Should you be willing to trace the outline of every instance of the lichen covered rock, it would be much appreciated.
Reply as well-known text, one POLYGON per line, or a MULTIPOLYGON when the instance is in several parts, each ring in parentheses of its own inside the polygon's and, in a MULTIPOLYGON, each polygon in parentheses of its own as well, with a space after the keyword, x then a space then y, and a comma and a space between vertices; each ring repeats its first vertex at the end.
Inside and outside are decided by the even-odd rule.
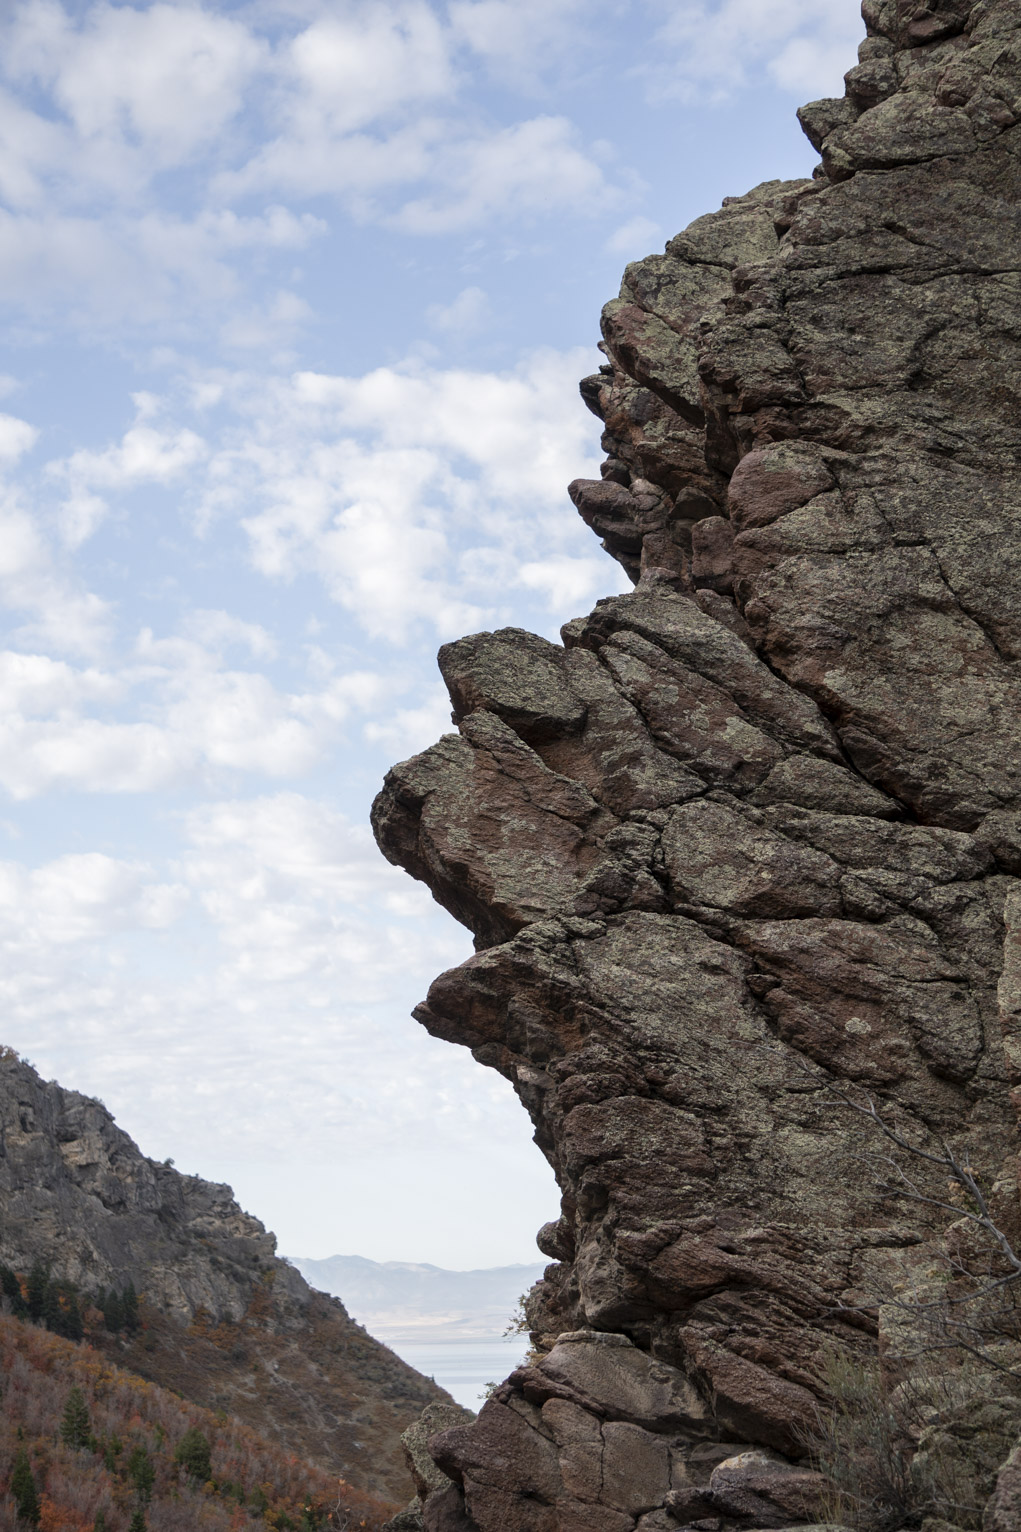
MULTIPOLYGON (((657 255, 631 265, 603 320, 605 364, 581 391, 605 426, 603 479, 570 486, 576 507, 636 585, 563 628, 563 648, 512 629, 448 644, 441 658, 459 732, 391 772, 373 811, 379 844, 476 933, 477 956, 436 980, 417 1016, 434 1035, 466 1046, 513 1082, 562 1187, 562 1217, 539 1236, 553 1263, 528 1304, 535 1339, 550 1355, 512 1376, 473 1427, 447 1434, 436 1448, 456 1513, 478 1532, 653 1529, 670 1516, 737 1527, 819 1522, 802 1456, 826 1399, 825 1359, 834 1347, 858 1355, 905 1355, 902 1315, 876 1298, 913 1288, 946 1248, 947 1211, 893 1199, 866 1163, 869 1127, 846 1103, 876 1098, 909 1141, 952 1140, 996 1196, 1003 1225, 1017 1230, 1016 1117, 1021 845, 1021 7, 1018 0, 865 0, 866 39, 842 100, 813 103, 800 115, 823 160, 813 180, 767 184, 697 221, 657 255), (677 1405, 659 1414, 635 1410, 622 1380, 623 1355, 662 1369, 677 1405), (726 1488, 723 1461, 766 1452, 758 1487, 726 1488), (605 1467, 625 1427, 642 1485, 605 1467)), ((995 1493, 1005 1505, 1014 1492, 1007 1468, 995 1493)))

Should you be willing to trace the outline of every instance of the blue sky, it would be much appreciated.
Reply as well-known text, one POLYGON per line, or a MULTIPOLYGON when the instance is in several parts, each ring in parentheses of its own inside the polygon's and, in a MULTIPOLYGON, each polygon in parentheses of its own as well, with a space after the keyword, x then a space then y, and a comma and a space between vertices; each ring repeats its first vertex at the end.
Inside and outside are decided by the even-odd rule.
POLYGON ((550 635, 623 581, 572 510, 565 483, 599 470, 598 424, 579 403, 576 380, 596 366, 599 306, 615 294, 625 262, 656 250, 687 221, 767 178, 809 174, 815 159, 793 116, 801 101, 839 92, 863 30, 855 0, 282 0, 278 3, 120 4, 22 0, 0 17, 0 291, 7 340, 0 364, 0 698, 0 927, 4 1039, 63 1084, 100 1095, 147 1153, 233 1185, 292 1254, 347 1252, 464 1267, 534 1259, 533 1231, 556 1211, 556 1190, 509 1088, 462 1052, 432 1041, 407 1016, 435 974, 469 954, 467 935, 373 848, 367 810, 389 764, 431 743, 450 722, 433 655, 443 640, 508 622, 550 635))

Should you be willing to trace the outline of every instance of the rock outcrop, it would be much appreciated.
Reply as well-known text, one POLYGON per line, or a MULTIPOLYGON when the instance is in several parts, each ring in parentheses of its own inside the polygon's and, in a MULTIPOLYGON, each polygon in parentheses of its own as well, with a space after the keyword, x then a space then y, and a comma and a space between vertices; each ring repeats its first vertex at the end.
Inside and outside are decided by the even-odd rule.
MULTIPOLYGON (((439 654, 459 732, 390 772, 373 811, 379 845, 476 934, 477 956, 437 979, 416 1016, 434 1035, 466 1046, 513 1082, 562 1187, 562 1217, 538 1236, 552 1263, 528 1308, 542 1359, 513 1375, 472 1425, 435 1438, 432 1452, 458 1488, 428 1502, 425 1526, 486 1532, 652 1532, 709 1517, 722 1526, 776 1526, 818 1520, 800 1459, 827 1395, 826 1355, 903 1351, 901 1291, 919 1291, 945 1256, 954 1209, 895 1197, 868 1159, 883 1137, 854 1107, 872 1099, 908 1145, 952 1144, 985 1188, 996 1225, 1013 1237, 1019 1227, 1015 1103, 1021 1083, 1021 325, 1021 4, 1016 0, 865 0, 866 37, 843 99, 812 103, 799 116, 823 161, 811 180, 766 184, 692 224, 658 255, 631 265, 602 319, 606 363, 581 391, 605 425, 603 479, 571 485, 574 504, 637 586, 564 627, 562 648, 514 628, 450 643, 439 654)), ((1015 1464, 1002 1477, 997 1508, 1014 1496, 1015 1464)))
POLYGON ((400 1503, 413 1491, 399 1437, 429 1403, 450 1404, 449 1396, 350 1320, 341 1302, 311 1289, 296 1269, 275 1255, 275 1237, 235 1203, 229 1186, 211 1183, 146 1158, 100 1102, 44 1080, 8 1049, 0 1052, 0 1261, 23 1275, 38 1261, 86 1294, 133 1284, 142 1297, 143 1333, 107 1342, 119 1364, 205 1407, 227 1412, 331 1473, 400 1503))

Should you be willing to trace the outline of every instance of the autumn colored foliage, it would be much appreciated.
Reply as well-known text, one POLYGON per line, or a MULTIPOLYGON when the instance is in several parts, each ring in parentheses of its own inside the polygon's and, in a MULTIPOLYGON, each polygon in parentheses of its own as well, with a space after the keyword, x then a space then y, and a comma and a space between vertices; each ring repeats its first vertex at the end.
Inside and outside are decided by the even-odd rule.
POLYGON ((41 1532, 125 1532, 143 1525, 150 1532, 329 1532, 377 1532, 396 1509, 280 1449, 242 1424, 199 1408, 111 1363, 86 1343, 77 1343, 12 1317, 0 1316, 0 1532, 22 1532, 36 1524, 41 1532))

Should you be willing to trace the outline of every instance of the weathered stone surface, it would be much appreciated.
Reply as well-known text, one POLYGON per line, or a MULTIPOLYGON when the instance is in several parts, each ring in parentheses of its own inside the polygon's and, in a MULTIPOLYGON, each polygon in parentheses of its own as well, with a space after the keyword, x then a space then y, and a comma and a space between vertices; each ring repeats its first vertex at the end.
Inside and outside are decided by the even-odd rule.
POLYGON ((447 1476, 438 1468, 428 1449, 428 1440, 439 1432, 468 1423, 475 1418, 471 1411, 452 1403, 430 1403, 419 1417, 400 1436, 407 1466, 420 1501, 425 1502, 433 1492, 446 1489, 450 1482, 447 1476))
POLYGON ((818 1506, 827 1481, 819 1474, 797 1469, 772 1455, 757 1450, 730 1457, 714 1469, 709 1481, 707 1497, 714 1508, 725 1515, 750 1518, 762 1529, 808 1518, 818 1506))
MULTIPOLYGON (((637 584, 563 627, 564 649, 510 630, 449 645, 442 658, 461 734, 393 770, 373 812, 379 843, 476 932, 477 956, 435 982, 417 1015, 433 1034, 465 1045, 514 1083, 562 1188, 562 1217, 541 1236, 553 1263, 528 1303, 535 1340, 550 1353, 503 1385, 500 1413, 460 1436, 451 1457, 481 1484, 515 1400, 548 1412, 560 1478, 498 1484, 528 1526, 590 1494, 612 1424, 670 1439, 671 1489, 646 1509, 630 1490, 598 1492, 606 1513, 657 1518, 669 1501, 705 1507, 713 1468, 748 1447, 784 1455, 761 1527, 807 1518, 811 1485, 796 1463, 826 1395, 825 1354, 835 1345, 863 1355, 900 1346, 893 1311, 869 1305, 940 1258, 949 1213, 889 1198, 867 1165, 870 1129, 845 1103, 858 1090, 879 1099, 914 1143, 933 1133, 955 1143, 998 1197, 999 1217, 1019 1228, 1014 1103, 1021 1105, 1021 432, 1021 7, 1016 0, 865 0, 866 39, 842 100, 812 103, 801 118, 824 163, 813 180, 766 184, 691 225, 660 254, 633 264, 603 318, 604 367, 581 390, 605 426, 603 479, 570 486, 577 509, 637 584), (627 1405, 619 1374, 632 1354, 668 1368, 680 1407, 659 1415, 627 1405), (563 1338, 579 1330, 629 1338, 630 1350, 563 1338), (697 1473, 699 1443, 719 1455, 697 1473)), ((748 1527, 752 1502, 714 1514, 748 1527)), ((480 1529, 499 1513, 466 1495, 480 1529)), ((640 1477, 662 1487, 654 1448, 640 1477)))
POLYGON ((449 1485, 446 1489, 437 1492, 431 1496, 424 1509, 421 1524, 424 1532, 471 1532, 472 1526, 465 1509, 463 1495, 456 1486, 449 1485))
POLYGON ((412 1487, 400 1446, 400 1433, 428 1403, 441 1402, 461 1415, 445 1393, 351 1321, 340 1301, 310 1289, 297 1270, 276 1255, 276 1238, 238 1206, 229 1187, 190 1176, 144 1156, 100 1102, 43 1079, 8 1049, 0 1051, 0 1261, 24 1276, 38 1260, 89 1295, 132 1282, 142 1299, 145 1334, 108 1341, 119 1365, 214 1410, 225 1409, 297 1454, 395 1501, 407 1499, 412 1487))
POLYGON ((1021 1523, 1021 1441, 1013 1449, 999 1471, 994 1491, 986 1507, 983 1523, 983 1532, 1013 1532, 1021 1523))
POLYGON ((591 1413, 588 1419, 608 1416, 650 1432, 668 1432, 699 1427, 707 1420, 707 1408, 682 1371, 657 1361, 631 1345, 620 1347, 605 1344, 613 1336, 566 1337, 535 1365, 520 1369, 512 1376, 524 1397, 545 1407, 548 1401, 566 1400, 591 1413))
POLYGON ((383 1532, 424 1532, 424 1524, 421 1500, 416 1496, 408 1506, 387 1521, 384 1526, 383 1532))
MULTIPOLYGON (((912 1474, 921 1482, 931 1481, 939 1471, 952 1482, 967 1486, 973 1491, 967 1498, 971 1505, 987 1505, 1001 1483, 1009 1485, 1010 1477, 1007 1467, 1014 1445, 1021 1431, 1021 1399, 1005 1380, 989 1379, 980 1395, 942 1412, 939 1419, 921 1433, 918 1452, 912 1464, 912 1474)), ((957 1508, 939 1506, 949 1516, 957 1508)))

